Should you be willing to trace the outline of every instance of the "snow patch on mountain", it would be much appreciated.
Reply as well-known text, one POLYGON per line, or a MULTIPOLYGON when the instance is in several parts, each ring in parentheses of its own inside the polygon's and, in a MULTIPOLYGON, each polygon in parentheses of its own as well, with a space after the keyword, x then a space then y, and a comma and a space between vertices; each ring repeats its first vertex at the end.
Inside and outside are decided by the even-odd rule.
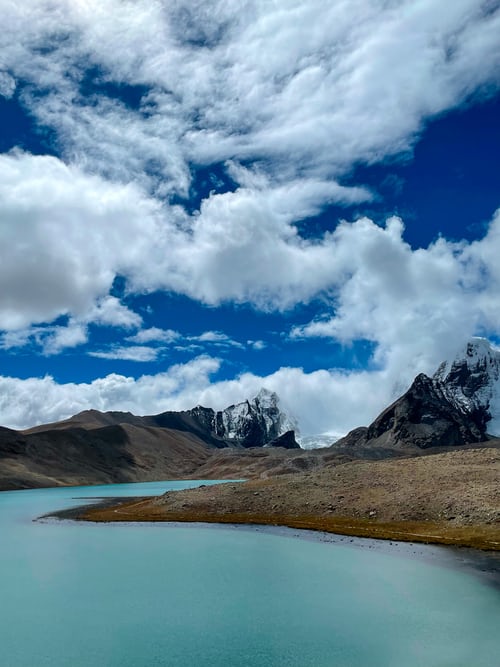
POLYGON ((500 350, 492 345, 487 339, 478 337, 470 340, 461 351, 456 354, 454 358, 443 362, 433 376, 434 383, 452 405, 463 413, 473 413, 485 409, 491 417, 487 424, 487 431, 492 435, 500 435, 500 350))

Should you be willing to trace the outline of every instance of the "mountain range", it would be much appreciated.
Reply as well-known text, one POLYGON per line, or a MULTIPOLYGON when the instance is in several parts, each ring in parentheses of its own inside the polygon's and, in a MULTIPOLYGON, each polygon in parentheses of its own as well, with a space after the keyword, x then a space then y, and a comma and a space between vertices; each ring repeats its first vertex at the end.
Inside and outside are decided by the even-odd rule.
POLYGON ((190 476, 211 457, 215 450, 228 448, 241 451, 251 446, 260 448, 301 449, 294 436, 294 423, 280 408, 278 395, 263 388, 256 397, 219 411, 199 406, 187 411, 162 413, 157 415, 140 417, 128 412, 100 412, 96 410, 83 411, 64 421, 39 426, 22 431, 0 428, 0 489, 9 489, 66 484, 72 485, 140 481, 190 476))
POLYGON ((0 427, 0 489, 121 482, 190 477, 209 478, 264 476, 317 469, 347 459, 371 459, 421 455, 445 449, 465 448, 489 441, 500 431, 500 353, 484 339, 471 339, 453 359, 443 362, 432 377, 420 373, 404 394, 384 410, 370 425, 356 428, 340 440, 321 450, 301 450, 295 438, 296 422, 282 409, 277 394, 263 388, 256 397, 218 411, 200 406, 187 411, 167 412, 151 416, 136 416, 128 412, 83 411, 67 420, 19 431, 0 427))

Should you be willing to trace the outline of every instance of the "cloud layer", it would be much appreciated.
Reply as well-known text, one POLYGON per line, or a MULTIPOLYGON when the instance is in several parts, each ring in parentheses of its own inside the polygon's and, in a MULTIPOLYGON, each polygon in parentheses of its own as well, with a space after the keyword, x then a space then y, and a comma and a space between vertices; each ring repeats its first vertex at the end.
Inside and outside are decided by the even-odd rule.
POLYGON ((409 151, 427 120, 471 97, 496 89, 500 68, 500 11, 476 0, 463 0, 439 5, 425 0, 391 3, 354 1, 347 10, 344 2, 275 2, 212 3, 210 13, 202 2, 84 2, 32 0, 29 10, 6 1, 0 3, 4 24, 2 35, 2 89, 8 98, 16 88, 18 102, 45 128, 52 130, 61 159, 4 154, 0 165, 2 238, 16 250, 2 269, 2 282, 9 287, 0 308, 0 327, 17 328, 66 314, 78 315, 107 293, 117 272, 127 277, 130 290, 168 289, 214 305, 225 300, 248 301, 262 308, 285 308, 312 297, 332 284, 330 243, 322 238, 312 243, 306 230, 299 234, 295 223, 318 213, 327 203, 361 201, 371 196, 364 188, 342 188, 338 183, 357 163, 369 163, 409 151), (238 190, 208 197, 195 217, 169 202, 169 195, 188 196, 193 166, 226 163, 238 190))

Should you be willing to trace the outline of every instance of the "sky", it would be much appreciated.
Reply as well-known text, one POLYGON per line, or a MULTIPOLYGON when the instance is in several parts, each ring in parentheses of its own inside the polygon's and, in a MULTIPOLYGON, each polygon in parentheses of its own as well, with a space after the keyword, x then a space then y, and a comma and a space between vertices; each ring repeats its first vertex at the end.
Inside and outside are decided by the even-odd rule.
POLYGON ((421 372, 430 374, 475 334, 500 341, 500 2, 496 0, 330 0, 209 0, 28 0, 22 3, 0 0, 3 28, 0 43, 0 424, 17 429, 57 420, 89 408, 151 414, 203 405, 219 409, 255 395, 262 386, 279 393, 284 408, 298 420, 302 435, 325 433, 337 436, 369 422, 421 372))

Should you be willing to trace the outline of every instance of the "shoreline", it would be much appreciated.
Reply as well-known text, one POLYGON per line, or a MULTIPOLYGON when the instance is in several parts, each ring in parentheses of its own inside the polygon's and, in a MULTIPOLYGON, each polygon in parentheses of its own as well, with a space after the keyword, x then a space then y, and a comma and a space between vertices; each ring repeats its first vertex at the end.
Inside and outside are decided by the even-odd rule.
POLYGON ((153 497, 139 497, 134 499, 106 499, 102 504, 98 503, 83 507, 74 515, 77 520, 108 523, 121 522, 165 522, 235 524, 278 526, 337 534, 346 536, 471 548, 485 551, 500 552, 500 536, 498 527, 490 525, 450 526, 448 522, 424 521, 379 521, 374 519, 351 516, 329 516, 314 514, 292 514, 249 511, 220 511, 199 507, 185 507, 170 509, 160 505, 156 505, 153 497))
POLYGON ((229 514, 222 516, 189 512, 172 514, 168 513, 152 518, 131 518, 128 512, 123 513, 125 509, 136 507, 152 500, 151 496, 133 498, 95 498, 96 502, 49 513, 34 520, 38 522, 53 521, 87 522, 96 525, 132 526, 136 525, 159 527, 165 524, 178 527, 192 527, 250 531, 308 540, 339 546, 369 549, 376 552, 417 559, 440 566, 462 571, 478 577, 485 583, 500 591, 500 547, 490 548, 484 545, 462 544, 441 536, 420 535, 409 532, 394 531, 389 537, 386 524, 383 531, 377 530, 377 524, 372 522, 368 525, 356 526, 354 518, 346 518, 340 526, 338 519, 326 529, 319 526, 319 521, 324 517, 302 517, 281 521, 278 516, 257 517, 229 514), (115 516, 109 519, 111 511, 115 516), (116 511, 123 512, 117 517, 116 511))

